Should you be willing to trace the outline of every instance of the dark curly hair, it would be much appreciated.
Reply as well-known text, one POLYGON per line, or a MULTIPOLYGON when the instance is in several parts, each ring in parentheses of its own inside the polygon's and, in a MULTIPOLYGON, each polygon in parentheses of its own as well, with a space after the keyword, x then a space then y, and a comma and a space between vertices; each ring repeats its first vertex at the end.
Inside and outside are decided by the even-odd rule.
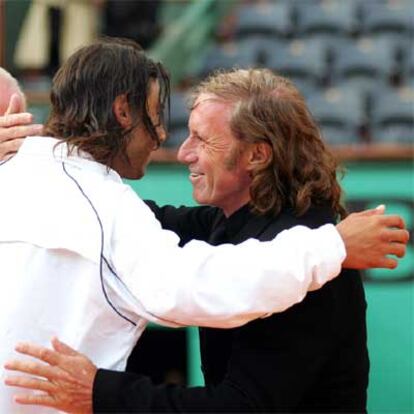
POLYGON ((160 116, 162 117, 165 105, 169 106, 169 93, 170 87, 168 74, 161 64, 148 58, 140 46, 132 40, 117 38, 104 38, 75 52, 62 66, 54 76, 51 94, 51 113, 45 127, 45 134, 59 139, 68 144, 70 153, 74 150, 82 150, 92 155, 95 160, 110 167, 114 158, 119 154, 129 163, 125 149, 129 139, 129 132, 142 123, 154 141, 154 147, 158 147, 160 143, 156 128, 152 123, 147 111, 147 102, 151 80, 158 80, 160 87, 160 116), (129 129, 122 128, 117 121, 112 108, 115 98, 124 94, 134 116, 134 125, 129 129))
POLYGON ((252 173, 252 182, 250 186, 251 205, 254 212, 261 214, 278 214, 282 208, 291 207, 299 217, 313 205, 329 205, 338 216, 345 217, 347 212, 341 203, 341 188, 337 180, 338 164, 322 139, 320 131, 311 115, 301 94, 289 80, 265 69, 236 70, 226 72, 217 72, 194 89, 193 97, 194 102, 201 93, 211 94, 233 105, 230 127, 235 138, 246 143, 265 142, 272 148, 272 154, 267 163, 256 168, 252 173))

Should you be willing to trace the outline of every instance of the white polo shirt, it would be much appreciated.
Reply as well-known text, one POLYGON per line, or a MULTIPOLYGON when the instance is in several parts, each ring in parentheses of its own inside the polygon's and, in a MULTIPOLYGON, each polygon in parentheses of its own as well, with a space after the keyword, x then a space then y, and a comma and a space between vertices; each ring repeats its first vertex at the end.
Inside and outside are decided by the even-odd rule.
POLYGON ((172 232, 163 230, 151 211, 129 186, 125 185, 117 173, 94 161, 85 154, 67 156, 66 144, 56 146, 58 140, 47 137, 31 137, 26 139, 18 154, 0 166, 0 267, 1 271, 0 310, 0 413, 53 412, 49 410, 15 405, 11 397, 16 390, 4 385, 4 362, 16 356, 12 350, 18 341, 30 341, 47 347, 53 334, 90 357, 98 367, 123 370, 129 353, 149 321, 169 326, 196 325, 226 328, 240 325, 258 317, 281 311, 302 300, 308 290, 319 287, 338 274, 345 255, 343 243, 334 226, 328 224, 315 231, 299 226, 280 234, 274 241, 261 243, 251 239, 238 246, 224 245, 215 248, 201 241, 192 241, 183 248, 178 247, 178 237, 172 232))

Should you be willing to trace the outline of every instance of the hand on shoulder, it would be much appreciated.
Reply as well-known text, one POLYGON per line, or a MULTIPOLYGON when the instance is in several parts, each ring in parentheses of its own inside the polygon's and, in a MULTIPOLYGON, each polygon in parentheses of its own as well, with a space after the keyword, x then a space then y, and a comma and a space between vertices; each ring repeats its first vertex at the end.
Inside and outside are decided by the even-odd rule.
POLYGON ((388 215, 384 214, 385 206, 380 206, 375 209, 351 214, 345 219, 337 225, 337 229, 341 236, 344 242, 347 255, 342 267, 359 269, 378 268, 388 268, 393 269, 398 266, 398 262, 396 258, 390 256, 395 256, 400 258, 404 256, 409 238, 409 234, 405 227, 403 219, 398 215, 388 215))
POLYGON ((22 105, 21 98, 18 94, 14 94, 11 98, 8 108, 5 114, 0 117, 0 161, 3 161, 13 156, 18 150, 27 136, 43 134, 43 125, 39 124, 33 124, 33 118, 32 114, 25 112, 20 112, 22 105))

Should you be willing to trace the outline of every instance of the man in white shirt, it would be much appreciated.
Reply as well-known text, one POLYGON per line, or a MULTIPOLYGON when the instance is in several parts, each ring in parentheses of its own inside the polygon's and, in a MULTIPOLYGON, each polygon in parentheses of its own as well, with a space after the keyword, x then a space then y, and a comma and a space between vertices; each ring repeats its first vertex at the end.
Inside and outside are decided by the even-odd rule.
MULTIPOLYGON (((0 329, 5 340, 0 349, 1 363, 11 356, 10 351, 16 341, 26 339, 45 345, 53 333, 88 356, 100 367, 123 369, 126 357, 149 320, 171 326, 187 324, 221 327, 237 326, 258 317, 282 310, 303 299, 308 289, 318 288, 338 273, 344 254, 342 240, 331 225, 314 231, 304 228, 296 228, 282 234, 272 242, 262 243, 251 240, 237 247, 227 245, 216 249, 200 242, 191 242, 183 249, 177 248, 177 237, 172 233, 163 231, 147 207, 119 178, 141 178, 150 154, 165 137, 161 116, 163 102, 168 93, 168 82, 162 67, 153 63, 131 43, 112 41, 84 48, 69 59, 56 76, 52 93, 52 114, 44 130, 49 137, 28 138, 17 155, 3 163, 0 170, 0 185, 7 197, 2 206, 0 256, 6 278, 1 310, 0 329), (294 248, 296 255, 296 262, 285 260, 294 248), (40 324, 33 329, 33 314, 40 324)), ((348 263, 364 267, 370 263, 361 261, 361 251, 352 257, 353 244, 361 235, 347 239, 348 234, 361 231, 355 227, 362 217, 353 217, 353 224, 340 227, 348 249, 348 263)), ((6 412, 16 409, 11 400, 12 391, 1 390, 0 406, 6 412)))

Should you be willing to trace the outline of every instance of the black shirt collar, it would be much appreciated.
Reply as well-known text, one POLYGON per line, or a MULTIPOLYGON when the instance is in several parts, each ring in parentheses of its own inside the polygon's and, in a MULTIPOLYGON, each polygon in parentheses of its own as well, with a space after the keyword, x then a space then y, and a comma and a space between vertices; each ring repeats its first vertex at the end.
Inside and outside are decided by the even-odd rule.
POLYGON ((248 203, 236 211, 230 216, 227 218, 221 210, 213 227, 212 231, 217 231, 219 228, 223 229, 226 235, 225 239, 232 239, 235 234, 239 233, 245 224, 253 217, 253 213, 251 212, 248 203))
POLYGON ((254 216, 250 209, 249 205, 247 204, 236 211, 230 216, 227 218, 224 217, 224 221, 227 235, 231 238, 240 231, 247 222, 254 216))

